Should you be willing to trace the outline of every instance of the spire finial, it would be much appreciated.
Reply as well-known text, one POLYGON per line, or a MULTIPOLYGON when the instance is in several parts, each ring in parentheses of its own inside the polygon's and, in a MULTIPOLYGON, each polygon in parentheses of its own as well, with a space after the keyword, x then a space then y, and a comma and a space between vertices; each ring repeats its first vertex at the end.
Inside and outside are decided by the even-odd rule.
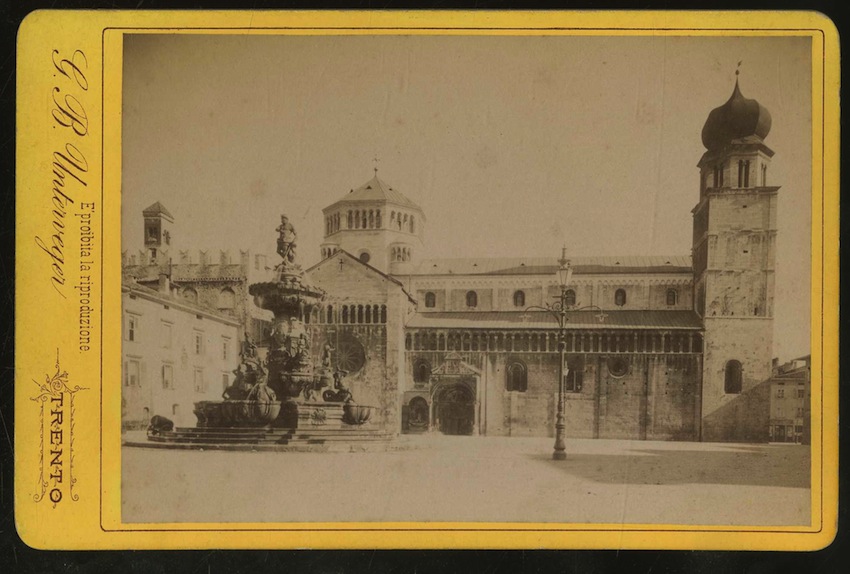
POLYGON ((378 170, 377 163, 380 161, 376 154, 376 156, 373 159, 374 164, 375 164, 373 169, 375 174, 377 174, 378 170))
POLYGON ((742 64, 743 61, 741 60, 742 61, 738 61, 735 73, 736 76, 739 76, 740 72, 740 68, 742 64))

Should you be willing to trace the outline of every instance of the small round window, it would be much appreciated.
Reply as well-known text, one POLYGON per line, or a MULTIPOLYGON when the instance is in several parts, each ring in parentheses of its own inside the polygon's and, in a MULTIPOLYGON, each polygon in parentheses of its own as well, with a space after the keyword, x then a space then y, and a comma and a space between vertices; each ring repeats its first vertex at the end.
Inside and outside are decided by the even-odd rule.
POLYGON ((361 253, 360 252, 359 258, 361 262, 365 263, 369 263, 370 259, 370 255, 369 252, 365 251, 361 253))
POLYGON ((610 374, 615 377, 621 377, 625 375, 628 371, 628 363, 626 359, 622 357, 612 357, 608 359, 608 369, 610 374))

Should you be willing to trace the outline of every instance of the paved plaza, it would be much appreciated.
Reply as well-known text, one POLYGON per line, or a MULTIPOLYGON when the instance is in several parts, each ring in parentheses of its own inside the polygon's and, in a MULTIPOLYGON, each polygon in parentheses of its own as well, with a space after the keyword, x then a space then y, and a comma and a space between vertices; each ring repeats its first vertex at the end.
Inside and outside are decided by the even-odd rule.
POLYGON ((810 450, 808 446, 600 440, 567 440, 567 461, 551 461, 552 438, 405 436, 400 438, 402 450, 386 452, 344 453, 281 453, 163 450, 129 447, 122 448, 122 516, 124 522, 251 522, 394 521, 629 523, 704 525, 807 525, 810 519, 810 450))

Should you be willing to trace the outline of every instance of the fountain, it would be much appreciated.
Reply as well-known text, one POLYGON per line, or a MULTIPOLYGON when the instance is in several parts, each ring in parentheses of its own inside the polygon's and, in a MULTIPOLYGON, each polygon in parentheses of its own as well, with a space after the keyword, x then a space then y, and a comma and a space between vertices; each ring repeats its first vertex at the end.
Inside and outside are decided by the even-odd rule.
POLYGON ((315 369, 308 335, 304 321, 324 298, 324 292, 307 281, 301 268, 296 262, 296 232, 286 216, 282 215, 278 231, 277 251, 283 261, 275 267, 275 281, 251 284, 249 291, 258 307, 271 311, 274 315, 269 342, 269 351, 267 357, 268 385, 281 400, 280 415, 272 422, 276 426, 295 428, 310 426, 321 426, 327 428, 339 428, 342 424, 359 425, 370 419, 372 407, 356 406, 351 393, 343 383, 344 371, 331 369, 332 346, 324 345, 320 367, 315 369), (328 389, 333 384, 334 390, 328 389))
POLYGON ((286 216, 282 214, 278 232, 277 251, 283 260, 274 269, 274 281, 250 284, 249 293, 258 307, 271 311, 274 315, 268 340, 268 351, 263 358, 246 332, 240 355, 241 361, 235 372, 235 381, 224 392, 221 401, 198 401, 193 408, 198 422, 194 429, 173 429, 152 424, 148 431, 148 440, 159 443, 201 444, 205 447, 252 445, 287 445, 301 440, 304 444, 323 444, 329 441, 361 441, 388 440, 392 434, 382 430, 361 428, 369 422, 375 407, 357 404, 344 380, 346 371, 332 368, 334 348, 327 342, 323 347, 319 364, 315 366, 305 319, 323 302, 326 293, 318 287, 310 284, 296 258, 296 232, 286 216))

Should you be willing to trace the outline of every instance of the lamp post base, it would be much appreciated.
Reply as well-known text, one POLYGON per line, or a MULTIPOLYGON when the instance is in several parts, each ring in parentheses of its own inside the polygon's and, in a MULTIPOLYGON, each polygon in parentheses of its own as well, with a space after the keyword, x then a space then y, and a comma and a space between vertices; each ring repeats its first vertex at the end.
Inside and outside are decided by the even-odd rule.
POLYGON ((567 458, 566 452, 563 450, 556 450, 554 451, 553 452, 553 457, 552 455, 553 460, 566 460, 567 458))

